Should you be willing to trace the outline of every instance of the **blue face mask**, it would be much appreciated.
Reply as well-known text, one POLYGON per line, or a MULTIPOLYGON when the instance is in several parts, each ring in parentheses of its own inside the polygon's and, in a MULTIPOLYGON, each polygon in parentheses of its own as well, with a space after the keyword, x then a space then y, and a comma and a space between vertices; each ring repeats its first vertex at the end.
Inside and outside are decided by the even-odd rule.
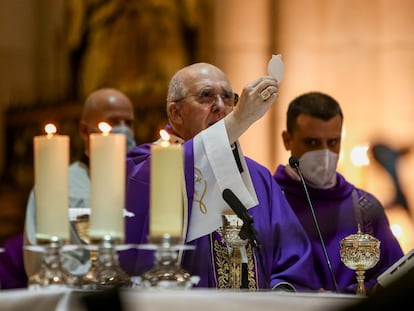
POLYGON ((130 150, 136 146, 136 144, 132 130, 128 127, 124 125, 113 126, 111 132, 114 133, 118 133, 125 134, 126 136, 126 140, 127 144, 126 149, 128 153, 130 150))

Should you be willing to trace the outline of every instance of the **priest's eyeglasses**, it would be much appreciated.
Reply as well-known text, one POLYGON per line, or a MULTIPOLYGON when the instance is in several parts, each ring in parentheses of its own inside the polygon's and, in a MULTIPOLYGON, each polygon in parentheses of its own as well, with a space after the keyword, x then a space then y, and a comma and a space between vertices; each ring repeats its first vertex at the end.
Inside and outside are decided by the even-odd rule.
POLYGON ((190 97, 195 97, 197 102, 201 104, 209 104, 207 105, 215 104, 217 100, 217 96, 220 96, 223 102, 226 106, 235 106, 238 102, 239 98, 239 94, 229 91, 225 91, 221 94, 218 94, 213 91, 215 90, 209 89, 205 89, 200 92, 200 93, 193 95, 189 95, 176 100, 174 102, 178 102, 186 99, 190 97))

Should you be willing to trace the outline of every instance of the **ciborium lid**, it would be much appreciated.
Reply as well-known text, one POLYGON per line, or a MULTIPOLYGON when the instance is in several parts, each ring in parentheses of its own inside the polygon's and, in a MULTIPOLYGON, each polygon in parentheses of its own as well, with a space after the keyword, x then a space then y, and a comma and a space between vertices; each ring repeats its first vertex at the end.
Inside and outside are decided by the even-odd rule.
POLYGON ((379 248, 380 242, 380 241, 371 235, 366 233, 363 233, 359 230, 356 234, 352 234, 348 236, 341 240, 340 245, 341 243, 341 247, 370 247, 379 248))

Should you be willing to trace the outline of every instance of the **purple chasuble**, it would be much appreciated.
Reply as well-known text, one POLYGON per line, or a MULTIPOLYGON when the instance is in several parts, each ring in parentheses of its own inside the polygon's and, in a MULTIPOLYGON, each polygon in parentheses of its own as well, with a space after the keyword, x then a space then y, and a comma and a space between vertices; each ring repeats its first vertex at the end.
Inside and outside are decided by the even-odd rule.
POLYGON ((0 281, 1 289, 26 288, 28 283, 28 279, 24 268, 23 251, 23 235, 24 234, 20 233, 5 240, 1 246, 5 251, 0 253, 0 281))
MULTIPOLYGON (((328 189, 318 189, 308 186, 309 193, 326 247, 331 264, 338 286, 339 292, 356 292, 356 272, 346 267, 340 260, 340 240, 352 234, 356 234, 358 229, 357 217, 360 210, 363 226, 362 230, 380 240, 380 259, 376 266, 365 272, 365 283, 367 291, 373 288, 379 275, 403 255, 403 251, 395 237, 390 230, 390 226, 383 207, 374 196, 365 192, 346 181, 342 175, 337 172, 337 183, 335 187, 328 189), (352 193, 355 189, 359 199, 364 193, 370 203, 363 208, 359 208, 359 203, 355 206, 352 193)), ((285 166, 279 165, 274 175, 291 206, 307 232, 312 244, 316 272, 320 280, 320 288, 335 291, 332 280, 309 205, 301 182, 293 179, 286 173, 285 166)))
MULTIPOLYGON (((246 248, 248 260, 248 286, 251 290, 261 288, 270 288, 287 283, 293 285, 297 291, 308 291, 317 289, 317 281, 313 271, 313 261, 311 255, 311 246, 304 230, 268 169, 246 157, 246 161, 258 199, 259 204, 249 209, 249 214, 254 218, 254 224, 261 246, 260 250, 253 251, 250 242, 246 248)), ((127 155, 126 209, 135 214, 135 217, 127 217, 125 243, 143 244, 148 242, 149 227, 150 161, 150 143, 133 148, 127 155)), ((195 246, 195 250, 188 250, 184 252, 181 266, 192 275, 200 277, 200 282, 195 286, 200 287, 226 288, 228 284, 228 277, 223 260, 218 256, 228 253, 220 234, 216 231, 188 243, 195 246)), ((120 260, 122 268, 131 275, 138 276, 151 269, 154 262, 154 252, 149 250, 136 249, 120 252, 120 260)), ((193 140, 189 140, 183 144, 185 156, 185 169, 186 187, 189 208, 188 221, 190 220, 194 188, 194 171, 193 140)))

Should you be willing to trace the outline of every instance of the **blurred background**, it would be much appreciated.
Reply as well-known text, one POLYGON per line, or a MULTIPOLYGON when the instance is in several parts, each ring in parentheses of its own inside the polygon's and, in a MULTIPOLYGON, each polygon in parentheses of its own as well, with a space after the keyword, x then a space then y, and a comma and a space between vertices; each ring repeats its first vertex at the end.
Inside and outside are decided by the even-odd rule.
POLYGON ((285 125, 285 113, 289 101, 301 93, 315 90, 328 93, 339 101, 345 113, 345 124, 339 170, 351 181, 376 195, 385 206, 393 229, 406 252, 414 247, 413 211, 414 191, 410 191, 413 182, 414 158, 412 150, 414 131, 413 85, 414 81, 414 18, 414 1, 408 0, 113 0, 0 0, 0 240, 22 230, 27 197, 33 183, 33 137, 43 133, 43 125, 52 121, 57 125, 59 133, 71 135, 71 158, 78 159, 83 145, 77 135, 77 124, 84 97, 94 89, 106 86, 118 88, 128 94, 134 102, 136 117, 135 133, 138 143, 154 140, 165 123, 165 97, 169 79, 176 70, 190 63, 204 61, 217 65, 228 74, 235 92, 239 92, 246 83, 267 72, 267 64, 273 54, 281 54, 286 68, 278 99, 270 112, 241 138, 244 153, 266 166, 273 172, 279 163, 287 163, 288 157, 281 140, 281 133, 285 125))

